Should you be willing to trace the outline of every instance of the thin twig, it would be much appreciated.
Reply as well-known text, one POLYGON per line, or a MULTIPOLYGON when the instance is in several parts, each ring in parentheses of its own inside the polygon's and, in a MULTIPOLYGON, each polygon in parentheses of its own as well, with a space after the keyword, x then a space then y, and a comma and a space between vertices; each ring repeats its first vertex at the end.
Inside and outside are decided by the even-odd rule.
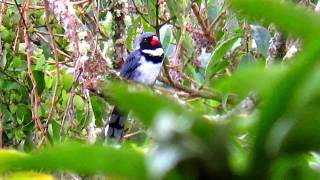
POLYGON ((222 11, 224 12, 220 13, 210 25, 208 28, 210 30, 214 27, 216 27, 218 23, 220 23, 226 15, 226 11, 222 11))
MULTIPOLYGON (((0 26, 2 26, 3 15, 5 12, 6 8, 6 4, 2 4, 0 10, 0 26)), ((2 60, 3 55, 3 51, 2 44, 1 35, 0 38, 0 60, 2 60)), ((5 2, 7 1, 5 0, 4 0, 5 2)))
MULTIPOLYGON (((71 55, 68 54, 58 48, 57 47, 56 45, 56 51, 60 54, 64 56, 69 59, 71 59, 71 55)), ((35 34, 42 40, 47 43, 49 44, 52 43, 48 41, 41 33, 37 32, 35 34)))
POLYGON ((123 138, 126 139, 130 138, 139 134, 143 133, 145 131, 140 130, 129 134, 124 135, 123 138))
POLYGON ((186 29, 184 24, 183 27, 179 41, 176 47, 175 53, 173 58, 172 59, 172 64, 169 66, 175 67, 179 67, 179 60, 182 46, 183 40, 183 39, 186 29))
POLYGON ((158 25, 159 29, 166 24, 171 23, 169 22, 176 18, 174 15, 173 17, 167 18, 169 19, 164 19, 160 17, 158 18, 163 21, 162 23, 158 25))
POLYGON ((86 17, 87 17, 87 18, 95 28, 98 33, 99 31, 100 35, 102 35, 103 38, 106 39, 108 38, 108 36, 103 30, 103 29, 98 21, 93 19, 92 18, 85 10, 84 8, 80 7, 79 8, 80 12, 86 17))
POLYGON ((48 0, 44 0, 46 12, 45 14, 46 16, 46 21, 47 29, 49 33, 51 38, 50 45, 53 51, 55 61, 56 77, 56 82, 53 94, 51 101, 51 106, 50 110, 48 114, 47 120, 45 124, 45 133, 47 133, 48 128, 48 124, 52 118, 52 115, 53 111, 55 108, 57 100, 57 94, 60 84, 60 73, 59 66, 58 53, 57 46, 54 39, 54 34, 53 34, 51 26, 49 22, 50 13, 49 10, 48 0))
POLYGON ((192 78, 188 76, 180 70, 177 70, 177 71, 180 75, 181 77, 189 81, 189 82, 194 84, 198 87, 202 86, 197 82, 197 81, 192 78))
POLYGON ((82 72, 80 69, 79 72, 77 76, 74 80, 70 90, 69 92, 70 95, 67 102, 66 110, 64 112, 63 117, 61 122, 60 135, 62 138, 64 135, 64 126, 66 117, 69 112, 69 110, 71 107, 71 105, 73 101, 74 95, 75 97, 75 92, 76 84, 77 84, 82 73, 82 72))
POLYGON ((169 83, 168 84, 174 87, 175 83, 172 79, 170 75, 169 68, 168 70, 168 65, 169 61, 167 57, 165 55, 164 63, 163 67, 164 73, 169 83))
POLYGON ((12 48, 13 52, 15 52, 16 53, 18 49, 17 50, 18 44, 18 43, 20 35, 20 24, 19 26, 20 22, 19 22, 17 27, 16 30, 14 44, 13 42, 12 48))
MULTIPOLYGON (((37 93, 37 84, 34 76, 32 70, 32 59, 31 55, 32 49, 32 44, 31 44, 29 35, 28 30, 29 25, 28 27, 29 18, 28 13, 30 0, 26 0, 21 11, 20 10, 19 6, 17 6, 18 9, 22 16, 23 21, 25 26, 24 27, 24 40, 26 45, 26 49, 25 49, 27 57, 27 68, 28 74, 32 84, 32 89, 30 95, 31 99, 32 111, 32 118, 34 121, 37 128, 41 131, 42 135, 44 135, 44 128, 41 122, 39 115, 40 99, 37 93)), ((16 5, 17 4, 16 0, 15 1, 16 5)))
MULTIPOLYGON (((38 33, 46 35, 50 35, 50 33, 49 32, 45 32, 37 30, 38 29, 33 29, 33 31, 38 33)), ((52 35, 60 37, 65 37, 65 35, 63 34, 56 34, 56 33, 52 35)))
POLYGON ((190 88, 184 86, 179 83, 174 82, 170 83, 168 79, 164 77, 160 77, 159 80, 165 83, 170 85, 174 88, 186 92, 191 96, 189 97, 200 97, 209 99, 213 99, 221 102, 222 100, 222 94, 218 92, 210 91, 198 90, 190 88))
POLYGON ((213 33, 209 27, 206 22, 201 15, 200 12, 199 8, 196 2, 193 0, 191 7, 195 16, 196 16, 198 22, 203 31, 210 43, 214 46, 216 45, 216 40, 213 33))

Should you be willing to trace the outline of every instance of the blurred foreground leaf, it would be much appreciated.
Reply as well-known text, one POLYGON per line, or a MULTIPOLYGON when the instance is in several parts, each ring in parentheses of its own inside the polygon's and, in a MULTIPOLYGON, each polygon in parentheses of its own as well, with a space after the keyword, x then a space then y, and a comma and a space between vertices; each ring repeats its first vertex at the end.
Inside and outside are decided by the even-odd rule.
POLYGON ((235 72, 232 76, 225 79, 221 79, 216 81, 213 85, 215 88, 220 90, 226 93, 234 93, 241 96, 242 98, 248 96, 249 92, 254 92, 261 95, 267 92, 275 81, 282 76, 284 72, 284 68, 282 69, 276 66, 273 66, 267 69, 263 66, 259 65, 253 65, 248 67, 244 67, 235 72))
POLYGON ((130 177, 134 179, 146 178, 146 171, 144 165, 144 160, 142 155, 130 149, 123 149, 125 148, 116 149, 112 147, 104 147, 97 145, 86 145, 75 143, 69 143, 67 144, 61 145, 51 148, 46 148, 28 155, 30 156, 11 150, 3 150, 0 154, 1 155, 0 162, 0 171, 3 172, 15 170, 37 170, 54 171, 63 170, 70 171, 82 174, 91 174, 102 173, 109 176, 122 177, 130 177))
POLYGON ((184 107, 178 104, 171 99, 167 97, 162 95, 158 95, 154 94, 142 87, 132 85, 128 85, 123 83, 112 83, 111 85, 104 87, 103 92, 107 92, 107 94, 111 96, 115 103, 119 105, 122 110, 127 111, 132 111, 143 123, 149 127, 151 126, 156 118, 160 113, 165 112, 173 113, 178 116, 182 115, 189 118, 184 119, 184 123, 188 123, 193 124, 193 129, 194 133, 204 138, 209 137, 209 134, 212 134, 214 129, 215 125, 202 117, 198 112, 194 110, 193 112, 189 111, 184 107))
MULTIPOLYGON (((174 100, 162 95, 152 93, 144 88, 139 86, 129 85, 122 83, 113 83, 105 89, 117 105, 125 111, 132 111, 134 115, 146 125, 152 129, 150 133, 157 146, 153 151, 148 154, 147 165, 149 172, 155 177, 165 177, 169 170, 173 170, 173 172, 178 172, 186 178, 188 174, 199 178, 203 176, 217 177, 228 177, 232 176, 228 167, 227 154, 228 156, 228 127, 206 119, 199 114, 196 109, 188 110, 188 105, 179 105, 174 100), (198 168, 191 172, 189 170, 195 163, 203 164, 198 168)), ((169 173, 168 178, 173 174, 169 173)))
MULTIPOLYGON (((297 90, 316 66, 320 49, 319 42, 315 40, 320 37, 319 29, 320 23, 318 16, 313 13, 297 8, 288 3, 272 0, 232 0, 233 7, 236 7, 249 17, 256 17, 262 19, 267 23, 274 23, 287 32, 291 32, 299 36, 305 40, 305 48, 303 53, 294 60, 295 63, 291 65, 287 72, 273 84, 263 98, 264 99, 259 120, 255 129, 255 133, 256 137, 254 141, 251 169, 252 167, 251 177, 265 177, 272 159, 276 154, 271 155, 269 150, 266 145, 269 136, 275 124, 280 122, 282 117, 290 108, 296 94, 297 90), (291 23, 294 18, 295 23, 291 23)), ((313 131, 315 129, 309 129, 313 131)))
POLYGON ((7 180, 54 180, 56 179, 52 176, 47 174, 32 172, 16 172, 18 173, 14 173, 6 177, 7 180))
POLYGON ((240 9, 243 14, 247 15, 248 18, 263 19, 265 23, 274 23, 283 30, 288 33, 292 33, 304 39, 313 40, 315 37, 320 35, 320 20, 318 16, 313 12, 306 9, 298 8, 294 4, 287 1, 285 3, 281 1, 275 0, 231 0, 232 4, 234 8, 240 9))

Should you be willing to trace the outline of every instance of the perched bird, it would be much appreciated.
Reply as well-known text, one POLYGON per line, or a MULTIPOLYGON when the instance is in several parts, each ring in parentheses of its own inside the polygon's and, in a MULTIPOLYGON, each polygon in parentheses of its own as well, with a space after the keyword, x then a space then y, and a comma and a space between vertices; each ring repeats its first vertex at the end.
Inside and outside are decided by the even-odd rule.
MULTIPOLYGON (((152 32, 145 32, 137 37, 134 42, 135 49, 136 50, 129 54, 120 71, 120 76, 125 79, 134 81, 143 84, 152 85, 156 80, 161 70, 162 65, 163 61, 164 52, 160 41, 156 34, 152 32)), ((107 137, 112 138, 120 139, 123 135, 125 122, 127 115, 120 112, 118 108, 114 107, 109 120, 108 124, 107 137)))

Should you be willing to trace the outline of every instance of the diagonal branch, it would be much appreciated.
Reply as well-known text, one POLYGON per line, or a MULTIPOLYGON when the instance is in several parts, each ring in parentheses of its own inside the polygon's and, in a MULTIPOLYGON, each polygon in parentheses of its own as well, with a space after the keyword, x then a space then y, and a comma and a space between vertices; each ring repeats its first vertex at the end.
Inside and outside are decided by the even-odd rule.
POLYGON ((213 32, 212 32, 210 28, 211 26, 207 24, 203 18, 202 17, 200 13, 199 7, 198 7, 197 3, 193 1, 191 7, 195 16, 196 16, 197 20, 203 31, 206 36, 211 44, 214 46, 215 46, 216 42, 215 36, 213 32))

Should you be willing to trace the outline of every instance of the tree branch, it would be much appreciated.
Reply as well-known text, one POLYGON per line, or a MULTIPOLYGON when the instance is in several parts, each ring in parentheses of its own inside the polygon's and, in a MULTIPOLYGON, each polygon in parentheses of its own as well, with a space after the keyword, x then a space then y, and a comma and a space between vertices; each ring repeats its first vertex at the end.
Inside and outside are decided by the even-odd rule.
POLYGON ((33 50, 32 44, 31 44, 29 35, 28 30, 29 25, 28 27, 29 18, 28 13, 30 0, 26 0, 21 11, 20 10, 18 6, 17 7, 19 11, 22 15, 22 17, 24 24, 24 39, 26 47, 25 52, 26 50, 27 60, 27 67, 28 75, 31 81, 32 85, 32 89, 30 94, 31 100, 32 114, 32 118, 35 123, 36 127, 41 131, 42 135, 44 135, 44 128, 41 122, 39 115, 40 99, 40 98, 37 93, 37 85, 32 69, 32 56, 31 54, 33 50))
POLYGON ((205 21, 201 16, 199 8, 196 2, 193 0, 191 7, 195 16, 196 16, 198 22, 204 33, 208 39, 210 43, 214 46, 216 45, 216 40, 213 33, 212 32, 210 28, 205 21))

